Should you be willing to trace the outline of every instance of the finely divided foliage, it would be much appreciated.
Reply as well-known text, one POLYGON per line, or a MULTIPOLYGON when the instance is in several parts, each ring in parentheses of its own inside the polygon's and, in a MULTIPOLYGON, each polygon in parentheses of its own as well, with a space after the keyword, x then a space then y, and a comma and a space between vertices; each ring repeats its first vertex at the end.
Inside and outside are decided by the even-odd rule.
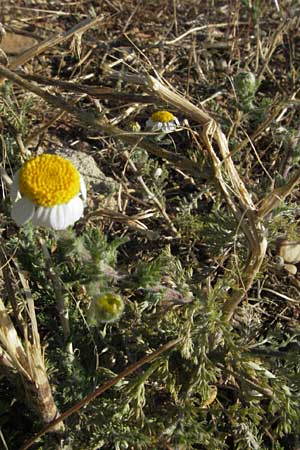
POLYGON ((0 27, 1 131, 2 166, 0 344, 0 440, 4 449, 98 449, 296 450, 300 446, 299 268, 299 82, 300 64, 299 5, 288 0, 227 2, 223 1, 123 2, 51 2, 51 9, 38 1, 20 6, 9 0, 3 7, 4 27, 0 27), (85 182, 92 177, 55 152, 61 150, 86 152, 104 174, 86 193, 85 182), (30 37, 30 48, 9 52, 17 32, 23 34, 17 48, 30 37), (105 179, 114 181, 115 190, 105 185, 105 179))

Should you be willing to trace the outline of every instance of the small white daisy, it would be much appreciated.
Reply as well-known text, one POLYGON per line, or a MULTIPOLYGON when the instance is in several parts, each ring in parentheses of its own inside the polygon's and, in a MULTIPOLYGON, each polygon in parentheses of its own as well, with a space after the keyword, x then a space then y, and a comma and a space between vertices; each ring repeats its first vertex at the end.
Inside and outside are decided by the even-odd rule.
POLYGON ((158 131, 164 133, 169 133, 175 131, 180 125, 179 120, 171 113, 167 111, 156 111, 151 115, 150 119, 147 120, 146 124, 146 128, 152 130, 150 131, 156 132, 158 131))
POLYGON ((82 177, 72 163, 68 160, 60 156, 51 154, 45 154, 35 157, 27 161, 14 175, 10 194, 12 205, 11 216, 19 227, 31 220, 34 225, 48 227, 57 230, 62 230, 73 224, 83 215, 84 205, 86 198, 86 187, 82 177))

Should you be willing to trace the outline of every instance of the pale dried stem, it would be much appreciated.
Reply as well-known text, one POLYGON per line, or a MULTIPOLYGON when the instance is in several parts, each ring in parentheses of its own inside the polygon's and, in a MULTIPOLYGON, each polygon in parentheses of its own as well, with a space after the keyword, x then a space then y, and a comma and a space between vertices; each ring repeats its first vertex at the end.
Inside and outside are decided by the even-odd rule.
POLYGON ((187 100, 172 91, 158 81, 149 76, 148 78, 149 86, 155 91, 162 100, 175 106, 178 110, 182 111, 189 117, 201 123, 204 127, 204 131, 203 135, 206 146, 211 158, 215 173, 216 178, 227 203, 240 223, 248 240, 249 246, 249 255, 247 263, 238 280, 238 286, 233 289, 230 297, 225 304, 223 308, 223 317, 227 322, 231 319, 236 309, 243 299, 252 285, 260 269, 265 256, 267 245, 264 226, 256 212, 255 206, 232 160, 228 146, 227 140, 220 127, 207 113, 202 111, 187 100), (222 165, 231 183, 231 189, 229 190, 223 178, 222 169, 222 165), (222 158, 221 162, 215 152, 211 140, 215 139, 222 158))
POLYGON ((276 397, 274 393, 271 388, 268 388, 251 379, 249 377, 237 372, 229 369, 222 364, 218 363, 217 365, 226 373, 234 377, 234 378, 242 380, 245 383, 249 385, 249 387, 259 392, 266 397, 271 399, 275 399, 276 397))
POLYGON ((240 177, 236 168, 232 160, 230 152, 228 147, 228 143, 226 138, 224 134, 221 130, 219 126, 217 126, 213 137, 215 138, 219 149, 223 159, 222 163, 224 166, 228 175, 230 178, 234 191, 236 197, 241 206, 242 210, 245 212, 248 210, 255 211, 255 206, 250 195, 247 190, 244 183, 240 177))
MULTIPOLYGON (((223 22, 225 23, 208 24, 192 28, 187 31, 181 35, 171 40, 163 42, 165 43, 163 44, 169 45, 174 44, 191 34, 197 33, 203 30, 213 28, 211 29, 219 28, 223 28, 228 26, 228 22, 223 22)), ((241 23, 240 21, 239 24, 241 23)))
MULTIPOLYGON (((58 411, 54 402, 45 366, 41 347, 33 301, 28 285, 23 275, 19 272, 20 279, 26 292, 31 339, 29 339, 27 327, 24 327, 23 333, 25 337, 23 343, 18 334, 1 298, 0 299, 0 363, 4 368, 6 374, 14 383, 17 375, 24 388, 26 401, 29 407, 34 410, 41 420, 46 424, 50 422, 58 415, 58 411)), ((60 431, 64 428, 62 422, 54 431, 60 431)))
POLYGON ((300 169, 299 168, 286 185, 276 188, 269 194, 264 198, 260 207, 258 211, 258 217, 262 219, 272 212, 275 208, 279 207, 287 196, 292 193, 293 189, 299 184, 300 180, 300 169))
POLYGON ((214 176, 225 199, 227 204, 233 213, 238 223, 240 223, 243 230, 249 242, 253 242, 253 238, 251 232, 246 224, 244 223, 242 213, 233 200, 230 194, 228 187, 223 178, 221 169, 222 165, 220 160, 216 154, 213 148, 208 132, 204 129, 203 135, 203 139, 206 145, 206 147, 209 151, 212 163, 214 170, 214 176))
POLYGON ((0 297, 0 344, 4 352, 5 356, 9 358, 9 363, 21 376, 25 378, 30 379, 30 371, 28 366, 28 362, 26 356, 22 343, 10 318, 8 314, 5 305, 0 297))
POLYGON ((230 297, 223 306, 223 317, 226 321, 230 321, 236 309, 247 294, 259 272, 265 256, 267 248, 267 241, 263 224, 254 216, 254 222, 251 227, 252 231, 254 231, 254 238, 250 250, 250 254, 246 266, 241 275, 239 282, 239 287, 234 289, 233 290, 230 297))
MULTIPOLYGON (((26 308, 29 320, 28 324, 22 317, 18 317, 17 323, 22 339, 19 335, 11 319, 4 302, 0 299, 0 364, 6 375, 13 383, 18 383, 23 385, 28 406, 37 414, 42 421, 46 424, 53 420, 59 414, 53 399, 43 357, 43 352, 41 347, 33 299, 31 293, 28 283, 15 260, 13 260, 22 286, 26 297, 26 308)), ((15 294, 12 290, 15 283, 9 279, 9 275, 14 271, 8 271, 11 259, 7 260, 3 250, 1 251, 1 262, 3 275, 6 281, 7 293, 15 298, 15 294)), ((14 309, 19 316, 20 312, 16 304, 14 309)), ((55 430, 60 430, 64 427, 62 425, 55 430)))

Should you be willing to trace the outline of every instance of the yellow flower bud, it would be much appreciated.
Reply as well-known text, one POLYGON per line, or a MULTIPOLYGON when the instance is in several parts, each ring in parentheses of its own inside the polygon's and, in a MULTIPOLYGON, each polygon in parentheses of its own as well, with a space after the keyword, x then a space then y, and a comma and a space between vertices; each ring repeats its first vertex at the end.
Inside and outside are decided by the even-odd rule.
POLYGON ((97 324, 100 322, 104 323, 109 322, 113 322, 119 319, 124 309, 124 302, 121 296, 117 294, 113 293, 106 293, 95 297, 94 296, 90 310, 90 320, 92 324, 97 324))

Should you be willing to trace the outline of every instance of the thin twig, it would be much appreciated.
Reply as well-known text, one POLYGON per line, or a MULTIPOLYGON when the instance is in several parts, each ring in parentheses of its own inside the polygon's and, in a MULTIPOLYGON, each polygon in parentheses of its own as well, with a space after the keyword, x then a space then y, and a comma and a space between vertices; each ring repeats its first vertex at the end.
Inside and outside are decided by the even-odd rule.
MULTIPOLYGON (((146 184, 142 176, 138 175, 137 179, 144 190, 148 196, 150 200, 152 200, 155 204, 158 210, 162 215, 170 227, 175 236, 178 236, 178 232, 161 203, 154 193, 150 191, 150 190, 146 184)), ((128 160, 130 166, 135 173, 136 174, 138 174, 138 170, 133 162, 130 158, 129 152, 125 150, 124 155, 128 160)))

